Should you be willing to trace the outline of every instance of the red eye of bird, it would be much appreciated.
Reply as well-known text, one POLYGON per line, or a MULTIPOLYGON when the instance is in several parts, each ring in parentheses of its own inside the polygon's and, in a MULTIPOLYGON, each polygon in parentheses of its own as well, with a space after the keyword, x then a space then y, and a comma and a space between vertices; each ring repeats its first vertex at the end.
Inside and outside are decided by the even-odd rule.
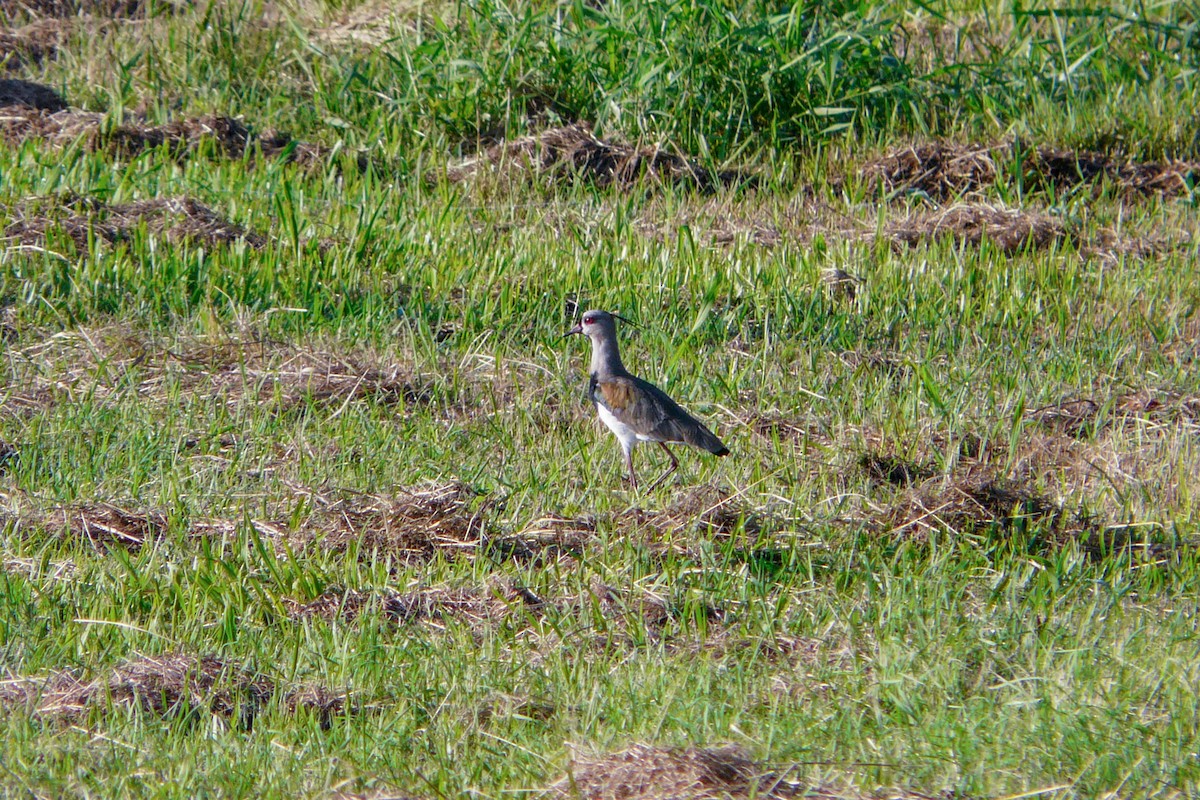
POLYGON ((594 324, 596 320, 594 316, 585 316, 582 322, 586 325, 594 324))

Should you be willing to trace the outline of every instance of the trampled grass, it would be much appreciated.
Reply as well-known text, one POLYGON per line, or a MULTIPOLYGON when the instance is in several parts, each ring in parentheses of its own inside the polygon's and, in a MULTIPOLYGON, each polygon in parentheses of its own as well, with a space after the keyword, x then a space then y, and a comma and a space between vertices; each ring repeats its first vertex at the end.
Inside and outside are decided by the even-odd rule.
MULTIPOLYGON (((589 797, 1174 797, 1197 793, 1197 552, 1200 487, 1200 282, 1196 274, 1195 10, 1184 4, 1102 10, 997 7, 609 3, 590 4, 80 4, 0 5, 0 53, 10 77, 55 89, 71 108, 0 106, 0 666, 0 785, 9 796, 589 797), (641 324, 620 330, 626 363, 714 425, 733 452, 722 460, 681 452, 681 473, 652 495, 626 488, 618 446, 583 400, 587 345, 560 336, 587 307, 615 309, 641 324)), ((646 448, 635 455, 644 476, 661 466, 646 448)), ((0 97, 30 97, 24 84, 0 84, 0 97)))

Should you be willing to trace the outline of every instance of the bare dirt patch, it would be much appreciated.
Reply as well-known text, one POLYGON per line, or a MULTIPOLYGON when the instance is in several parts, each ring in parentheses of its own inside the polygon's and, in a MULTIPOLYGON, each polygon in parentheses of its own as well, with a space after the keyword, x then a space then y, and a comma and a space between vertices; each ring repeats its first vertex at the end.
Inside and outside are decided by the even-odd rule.
POLYGON ((907 219, 888 223, 883 233, 898 250, 928 241, 949 238, 956 242, 978 247, 986 241, 993 243, 1006 254, 1014 254, 1022 251, 1043 249, 1070 237, 1060 220, 1040 213, 1012 210, 976 204, 960 204, 932 214, 918 214, 907 219))
POLYGON ((578 122, 570 125, 544 130, 537 134, 499 143, 490 147, 479 155, 451 167, 444 173, 447 180, 457 183, 473 179, 486 171, 513 177, 520 176, 538 178, 550 183, 584 180, 602 187, 614 186, 626 190, 645 183, 683 184, 705 192, 747 181, 748 177, 737 171, 714 171, 701 167, 694 161, 659 147, 635 146, 619 142, 603 140, 594 135, 590 123, 578 122))
MULTIPOLYGON (((68 672, 56 672, 43 676, 0 681, 0 705, 12 710, 22 705, 27 712, 41 718, 70 721, 84 718, 93 711, 105 712, 122 707, 135 709, 166 718, 206 713, 234 719, 246 727, 252 725, 254 718, 279 689, 269 677, 251 672, 212 655, 199 656, 183 653, 172 653, 155 656, 136 656, 87 682, 68 672)), ((345 708, 345 695, 319 687, 306 686, 282 693, 283 706, 290 712, 309 709, 324 717, 337 713, 345 708)))
POLYGON ((1130 196, 1154 195, 1187 196, 1200 173, 1200 163, 1181 161, 1141 162, 1096 152, 1059 149, 1046 146, 1027 147, 1018 142, 1003 142, 995 144, 962 144, 947 142, 927 142, 899 148, 864 165, 860 172, 870 186, 891 196, 920 194, 940 203, 989 188, 1004 172, 997 164, 1016 159, 1025 187, 1061 190, 1088 183, 1110 182, 1121 192, 1130 196))
POLYGON ((90 237, 94 237, 113 244, 129 241, 140 226, 144 225, 149 233, 179 244, 207 247, 229 246, 240 241, 255 249, 262 249, 269 242, 266 237, 229 220, 197 200, 185 196, 176 198, 162 198, 111 205, 92 198, 72 197, 50 197, 27 200, 5 210, 12 220, 4 229, 4 237, 26 246, 44 246, 51 231, 60 231, 68 237, 79 251, 86 253, 90 237))

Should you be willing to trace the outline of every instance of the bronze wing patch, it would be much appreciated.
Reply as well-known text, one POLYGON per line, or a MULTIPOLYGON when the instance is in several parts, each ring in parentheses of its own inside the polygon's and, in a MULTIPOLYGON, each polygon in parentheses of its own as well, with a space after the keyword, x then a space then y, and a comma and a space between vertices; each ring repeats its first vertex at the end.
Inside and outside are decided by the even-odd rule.
POLYGON ((602 404, 611 411, 618 414, 629 409, 637 400, 635 389, 630 382, 621 380, 603 380, 597 382, 594 399, 602 404))

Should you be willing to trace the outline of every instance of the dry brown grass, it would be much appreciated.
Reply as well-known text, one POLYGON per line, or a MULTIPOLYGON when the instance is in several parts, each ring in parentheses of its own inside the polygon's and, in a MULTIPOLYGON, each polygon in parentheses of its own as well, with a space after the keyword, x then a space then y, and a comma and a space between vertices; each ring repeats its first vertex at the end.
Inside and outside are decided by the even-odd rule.
MULTIPOLYGON (((1159 539, 1164 528, 1156 522, 1145 523, 1105 522, 1102 518, 1075 510, 1066 503, 1066 495, 1051 496, 1038 489, 1033 480, 1051 466, 1053 455, 1047 451, 1023 455, 1008 475, 981 463, 962 463, 953 473, 933 478, 911 488, 874 520, 875 529, 888 536, 922 541, 935 531, 954 535, 1030 531, 1029 547, 1040 550, 1055 550, 1074 545, 1092 558, 1106 558, 1123 551, 1140 560, 1155 560, 1172 556, 1179 544, 1159 539)), ((1067 472, 1067 480, 1095 484, 1103 475, 1096 470, 1093 478, 1076 472, 1091 463, 1077 454, 1059 467, 1067 472)))
POLYGON ((682 156, 655 146, 634 146, 619 142, 603 140, 594 135, 590 123, 578 122, 565 126, 543 130, 537 134, 499 143, 488 148, 479 155, 450 167, 444 176, 452 182, 467 182, 486 171, 540 179, 550 182, 585 180, 602 187, 615 186, 626 190, 647 182, 690 185, 704 192, 746 180, 745 176, 735 171, 713 172, 682 156))
POLYGON ((751 760, 742 749, 730 746, 718 749, 698 748, 660 748, 639 744, 621 752, 597 756, 574 755, 566 777, 553 786, 550 793, 555 796, 585 800, 721 800, 752 797, 781 798, 801 796, 804 792, 799 784, 751 760))
POLYGON ((663 535, 700 533, 719 536, 730 536, 740 532, 753 535, 777 523, 761 510, 751 507, 742 495, 711 484, 705 484, 681 490, 664 509, 649 511, 634 507, 617 522, 640 527, 647 526, 663 535))
POLYGON ((175 653, 166 655, 136 657, 92 681, 83 681, 68 673, 53 673, 47 677, 6 681, 0 694, 0 704, 9 705, 24 704, 39 716, 77 718, 83 716, 90 708, 107 705, 135 707, 164 716, 175 715, 200 708, 226 716, 241 715, 244 706, 256 706, 270 696, 273 688, 264 678, 252 676, 216 657, 175 653))
POLYGON ((727 632, 728 616, 720 609, 693 601, 684 606, 645 587, 620 588, 595 580, 582 590, 541 594, 515 582, 495 581, 477 586, 425 587, 402 592, 391 590, 358 591, 333 587, 312 601, 287 600, 288 615, 297 620, 314 618, 351 623, 375 616, 395 624, 416 625, 438 633, 454 625, 482 638, 500 625, 512 630, 539 655, 563 648, 594 655, 615 650, 633 650, 657 644, 671 651, 723 654, 733 647, 756 648, 763 660, 783 664, 800 664, 808 650, 803 641, 777 637, 769 641, 756 641, 727 632), (701 638, 687 632, 702 616, 706 635, 701 638))
POLYGON ((487 555, 490 538, 489 502, 468 486, 459 482, 429 482, 400 490, 394 497, 355 495, 323 503, 304 525, 305 529, 318 537, 325 548, 338 552, 355 549, 363 559, 390 558, 399 563, 422 562, 440 555, 447 557, 487 555))
POLYGON ((998 179, 997 159, 1020 155, 1024 183, 1027 187, 1060 190, 1105 179, 1127 196, 1163 195, 1168 196, 1187 196, 1190 192, 1189 184, 1200 174, 1200 164, 1182 161, 1140 162, 1095 152, 1066 150, 1045 146, 1025 147, 1015 141, 990 144, 965 144, 946 142, 925 142, 902 147, 866 163, 860 172, 871 187, 893 196, 920 193, 940 203, 989 188, 998 179))
POLYGON ((496 586, 477 588, 428 588, 406 592, 387 589, 376 592, 364 592, 333 587, 317 598, 306 603, 291 600, 287 602, 289 613, 295 620, 314 617, 330 620, 339 619, 346 622, 354 622, 365 613, 375 612, 396 623, 425 622, 436 625, 451 620, 463 622, 472 628, 488 626, 511 615, 517 607, 523 606, 535 611, 541 608, 541 601, 530 601, 533 595, 526 590, 496 586))
POLYGON ((155 510, 129 511, 108 503, 90 503, 55 510, 38 522, 39 526, 49 530, 64 530, 74 539, 88 542, 99 551, 106 551, 116 547, 134 551, 161 538, 167 527, 167 515, 155 510))
POLYGON ((991 242, 1006 254, 1046 248, 1070 237, 1060 220, 1040 213, 1020 211, 976 204, 959 204, 932 214, 917 214, 906 219, 889 222, 883 233, 898 249, 944 238, 975 247, 986 241, 991 242))
POLYGON ((946 792, 931 795, 913 790, 884 790, 866 792, 849 785, 809 785, 798 779, 796 768, 781 768, 753 761, 747 752, 736 746, 713 748, 666 748, 643 744, 636 744, 623 751, 599 755, 581 755, 578 751, 574 753, 565 777, 550 787, 545 796, 589 800, 739 800, 743 798, 815 798, 819 800, 936 800, 959 796, 946 792))
MULTIPOLYGON (((281 159, 309 170, 323 169, 331 152, 322 145, 295 140, 288 133, 274 130, 257 133, 241 119, 223 115, 192 117, 157 125, 136 118, 111 128, 104 127, 104 114, 68 108, 66 102, 49 88, 24 81, 0 81, 0 139, 14 144, 30 139, 40 140, 51 146, 64 147, 79 142, 86 150, 106 153, 117 159, 131 159, 148 150, 164 148, 174 160, 182 161, 202 153, 233 159, 246 159, 253 163, 260 154, 267 159, 281 159)), ((357 167, 364 170, 370 160, 366 154, 358 154, 357 167)))
MULTIPOLYGON (((36 677, 15 677, 0 682, 0 706, 11 708, 23 706, 26 712, 45 719, 79 720, 95 710, 104 713, 121 708, 132 708, 163 717, 187 716, 201 712, 232 718, 246 726, 251 725, 255 716, 278 690, 274 682, 262 674, 254 674, 213 655, 199 656, 178 652, 152 656, 136 656, 89 681, 82 680, 69 672, 56 672, 36 677)), ((283 693, 284 708, 292 714, 306 708, 326 719, 346 708, 346 696, 321 687, 303 686, 283 693)))
POLYGON ((1050 430, 1063 432, 1077 438, 1093 437, 1113 428, 1124 427, 1138 427, 1144 429, 1168 429, 1181 427, 1194 432, 1200 432, 1200 397, 1165 391, 1145 390, 1118 394, 1107 399, 1073 398, 1027 412, 1026 417, 1038 422, 1050 430))
MULTIPOLYGON (((65 42, 73 23, 69 20, 53 19, 43 19, 15 28, 0 28, 0 69, 14 72, 30 66, 36 66, 56 57, 59 49, 65 42)), ((7 105, 3 101, 0 106, 7 105)))
POLYGON ((889 194, 921 193, 939 202, 950 200, 991 185, 997 178, 997 168, 992 156, 993 147, 985 145, 964 145, 945 142, 927 142, 900 148, 865 164, 861 170, 869 185, 889 194))
POLYGON ((165 146, 174 158, 183 159, 195 153, 207 143, 215 146, 220 154, 233 159, 254 156, 256 148, 267 158, 281 157, 309 168, 322 166, 327 155, 326 149, 320 146, 294 140, 286 133, 271 130, 260 134, 252 132, 242 120, 222 115, 188 118, 159 126, 142 124, 135 122, 119 126, 109 131, 98 131, 91 144, 92 149, 102 150, 121 158, 131 158, 145 151, 165 146))
POLYGON ((268 244, 266 237, 229 220, 193 198, 159 198, 123 204, 109 205, 91 198, 73 197, 49 197, 29 199, 6 209, 12 220, 4 229, 4 238, 25 246, 44 246, 50 231, 58 230, 68 236, 80 252, 86 252, 90 236, 113 244, 129 241, 140 226, 144 225, 149 233, 176 243, 210 248, 244 242, 249 247, 259 250, 268 244))
POLYGON ((190 0, 0 0, 0 19, 14 20, 18 19, 71 18, 83 14, 105 19, 120 18, 138 18, 153 14, 174 13, 192 7, 190 0))
POLYGON ((470 411, 470 400, 451 395, 449 388, 405 364, 390 363, 379 354, 362 351, 340 353, 320 348, 281 343, 248 335, 237 339, 184 338, 171 342, 158 341, 139 331, 119 324, 106 327, 68 331, 6 352, 5 389, 0 394, 0 415, 25 416, 71 401, 84 394, 102 402, 133 386, 143 401, 167 404, 174 386, 186 393, 200 393, 231 406, 247 403, 274 405, 279 411, 301 413, 309 407, 332 409, 335 414, 353 402, 372 402, 394 409, 441 408, 448 416, 470 411))

